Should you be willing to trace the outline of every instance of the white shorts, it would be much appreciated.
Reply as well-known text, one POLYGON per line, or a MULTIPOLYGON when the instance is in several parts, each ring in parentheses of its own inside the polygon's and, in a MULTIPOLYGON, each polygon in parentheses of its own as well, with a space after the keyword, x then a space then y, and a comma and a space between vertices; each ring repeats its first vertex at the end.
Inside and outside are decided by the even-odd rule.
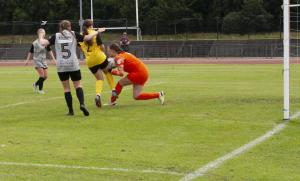
POLYGON ((47 69, 48 68, 47 61, 45 60, 35 60, 33 61, 34 63, 34 67, 36 68, 40 68, 47 69))

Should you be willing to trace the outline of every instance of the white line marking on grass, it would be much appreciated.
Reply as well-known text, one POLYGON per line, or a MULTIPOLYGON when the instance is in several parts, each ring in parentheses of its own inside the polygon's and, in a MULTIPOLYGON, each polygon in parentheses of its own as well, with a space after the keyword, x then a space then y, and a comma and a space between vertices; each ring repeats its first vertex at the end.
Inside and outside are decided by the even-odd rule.
POLYGON ((192 180, 203 176, 208 172, 213 169, 217 168, 223 164, 223 163, 236 157, 246 152, 254 147, 270 138, 276 134, 282 131, 286 126, 289 121, 286 121, 278 125, 268 132, 260 137, 242 146, 223 156, 218 158, 215 160, 210 162, 193 172, 189 173, 179 180, 182 181, 190 181, 192 180))
POLYGON ((292 120, 296 119, 300 117, 300 111, 296 112, 293 116, 292 114, 291 120, 292 120))
MULTIPOLYGON (((116 168, 96 167, 81 166, 73 165, 65 165, 49 164, 29 163, 6 162, 0 162, 0 165, 9 166, 18 166, 31 167, 50 168, 69 169, 91 170, 113 171, 118 172, 133 172, 140 173, 159 174, 173 175, 182 176, 186 174, 182 173, 172 171, 154 170, 150 169, 142 170, 129 169, 125 168, 116 168)), ((51 97, 53 98, 43 99, 38 101, 20 102, 18 103, 1 106, 0 109, 19 106, 20 105, 29 104, 39 102, 51 101, 52 100, 60 99, 63 97, 51 97)), ((163 84, 166 82, 159 82, 152 84, 148 85, 148 87, 163 84)), ((87 96, 92 95, 94 95, 94 93, 90 94, 87 94, 87 96)), ((122 90, 128 90, 131 88, 126 88, 122 90)), ((107 94, 111 91, 106 91, 107 94)))
MULTIPOLYGON (((29 104, 41 102, 45 102, 53 100, 61 99, 62 98, 60 95, 59 97, 55 97, 44 99, 43 99, 36 101, 19 102, 17 103, 11 104, 0 106, 0 109, 10 108, 13 107, 17 107, 17 106, 29 104)), ((164 82, 160 82, 156 83, 147 85, 147 87, 159 85, 166 83, 164 82)), ((89 93, 91 94, 86 94, 86 96, 96 95, 94 94, 96 93, 89 93)), ((124 88, 123 91, 125 90, 129 90, 132 88, 128 87, 126 88, 124 88)), ((103 93, 109 93, 112 91, 106 91, 103 93)))
POLYGON ((185 174, 177 172, 172 171, 154 170, 150 169, 142 170, 131 169, 123 168, 113 168, 103 167, 85 166, 71 165, 67 165, 49 164, 31 163, 27 163, 9 162, 0 162, 0 165, 5 166, 14 166, 33 167, 46 168, 65 169, 70 169, 89 170, 96 170, 105 171, 124 172, 131 172, 140 173, 159 174, 174 175, 181 176, 185 174))
POLYGON ((18 103, 12 104, 1 106, 0 105, 0 109, 8 108, 12 107, 16 107, 16 106, 32 103, 30 102, 20 102, 18 103))

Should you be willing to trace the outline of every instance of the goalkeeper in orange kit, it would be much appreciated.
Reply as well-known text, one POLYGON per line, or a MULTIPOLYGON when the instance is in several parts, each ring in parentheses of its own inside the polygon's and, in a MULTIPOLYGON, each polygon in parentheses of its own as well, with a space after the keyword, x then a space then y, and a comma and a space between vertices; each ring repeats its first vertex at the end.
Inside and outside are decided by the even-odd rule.
POLYGON ((111 71, 113 75, 117 75, 123 77, 116 85, 114 93, 111 99, 111 104, 114 105, 116 104, 116 100, 120 94, 124 86, 133 85, 133 96, 135 100, 140 100, 159 99, 161 104, 163 105, 165 96, 163 91, 160 92, 148 93, 143 92, 143 88, 145 84, 148 79, 148 70, 144 63, 132 54, 125 52, 116 44, 112 44, 109 48, 109 55, 115 59, 116 67, 118 68, 111 71), (125 72, 129 73, 124 77, 125 72))

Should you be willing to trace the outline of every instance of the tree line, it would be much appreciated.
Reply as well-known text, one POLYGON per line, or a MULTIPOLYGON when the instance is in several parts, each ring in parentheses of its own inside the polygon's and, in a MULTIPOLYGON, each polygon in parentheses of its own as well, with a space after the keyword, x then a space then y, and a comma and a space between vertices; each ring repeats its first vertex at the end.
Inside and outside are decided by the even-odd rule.
MULTIPOLYGON (((225 33, 237 33, 242 34, 258 32, 272 32, 280 30, 282 12, 281 8, 282 0, 139 0, 139 9, 141 28, 146 30, 158 24, 160 27, 178 25, 178 31, 184 31, 188 25, 190 31, 214 32, 219 31, 225 33)), ((14 21, 35 22, 43 20, 53 21, 57 20, 66 19, 78 21, 79 17, 79 0, 0 0, 0 5, 1 11, 0 18, 0 22, 14 21)), ((94 18, 104 20, 125 18, 129 26, 134 25, 135 19, 135 0, 94 0, 94 18)), ((90 10, 90 0, 83 0, 83 17, 88 19, 90 10)))

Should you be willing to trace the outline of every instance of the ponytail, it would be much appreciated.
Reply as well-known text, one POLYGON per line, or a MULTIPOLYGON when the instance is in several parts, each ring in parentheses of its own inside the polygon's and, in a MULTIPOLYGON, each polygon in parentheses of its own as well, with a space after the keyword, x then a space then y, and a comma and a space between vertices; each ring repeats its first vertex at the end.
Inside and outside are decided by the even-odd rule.
POLYGON ((90 19, 86 19, 85 21, 84 19, 83 26, 83 33, 84 35, 88 35, 88 29, 92 27, 93 25, 93 21, 90 19))
MULTIPOLYGON (((83 28, 83 34, 84 36, 89 34, 88 29, 92 27, 93 25, 93 21, 90 19, 86 19, 85 21, 84 19, 83 28)), ((90 46, 92 45, 92 40, 84 42, 90 46)))

